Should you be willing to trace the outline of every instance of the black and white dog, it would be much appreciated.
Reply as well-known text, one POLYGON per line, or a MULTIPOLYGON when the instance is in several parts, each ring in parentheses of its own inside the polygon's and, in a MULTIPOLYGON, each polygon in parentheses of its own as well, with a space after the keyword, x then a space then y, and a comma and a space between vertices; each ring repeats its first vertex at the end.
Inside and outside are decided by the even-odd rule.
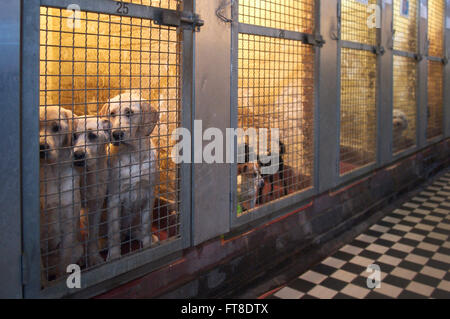
MULTIPOLYGON (((279 180, 281 180, 283 187, 283 196, 287 195, 287 187, 284 176, 285 169, 284 156, 286 153, 286 148, 283 142, 279 141, 279 147, 278 154, 273 154, 278 157, 278 162, 274 164, 270 161, 264 161, 260 155, 258 155, 258 162, 260 167, 262 168, 266 167, 267 168, 275 165, 278 166, 273 168, 274 173, 270 174, 264 173, 264 168, 261 174, 264 179, 268 179, 270 186, 270 196, 274 195, 273 194, 274 188, 274 176, 278 175, 277 176, 279 180)), ((263 191, 263 187, 259 189, 259 193, 258 200, 262 200, 263 191)), ((270 152, 264 156, 272 158, 272 152, 270 152)))

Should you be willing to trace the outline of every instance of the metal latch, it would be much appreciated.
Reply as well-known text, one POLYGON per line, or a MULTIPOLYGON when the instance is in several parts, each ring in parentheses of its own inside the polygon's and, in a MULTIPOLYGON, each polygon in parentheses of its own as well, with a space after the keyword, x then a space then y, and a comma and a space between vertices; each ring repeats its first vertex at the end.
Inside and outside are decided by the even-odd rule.
POLYGON ((377 45, 379 46, 375 46, 373 49, 373 53, 375 53, 377 55, 384 55, 385 51, 385 48, 383 46, 377 45))
POLYGON ((323 39, 322 35, 318 34, 312 35, 313 34, 309 34, 305 35, 301 43, 313 45, 315 46, 322 47, 325 43, 324 39, 323 39))
POLYGON ((448 57, 444 57, 443 59, 442 57, 442 63, 445 65, 447 65, 449 61, 448 57))
POLYGON ((196 31, 200 31, 200 27, 204 25, 204 21, 200 19, 199 15, 195 14, 188 14, 183 12, 171 11, 162 11, 159 17, 155 19, 155 24, 164 26, 181 27, 187 29, 196 31))

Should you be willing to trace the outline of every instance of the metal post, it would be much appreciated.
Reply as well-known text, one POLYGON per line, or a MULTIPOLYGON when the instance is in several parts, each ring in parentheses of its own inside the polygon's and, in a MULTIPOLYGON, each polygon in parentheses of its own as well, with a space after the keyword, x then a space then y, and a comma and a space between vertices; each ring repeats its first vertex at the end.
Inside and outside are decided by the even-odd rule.
POLYGON ((0 199, 3 204, 0 220, 0 253, 1 257, 0 262, 0 282, 0 298, 22 298, 21 244, 20 169, 20 62, 20 38, 21 28, 20 24, 21 8, 21 0, 2 1, 3 9, 0 13, 0 56, 2 75, 0 90, 2 98, 2 116, 0 120, 0 132, 3 137, 0 141, 0 147, 4 152, 0 160, 0 168, 2 172, 2 187, 0 193, 0 199))
MULTIPOLYGON (((230 44, 231 32, 230 24, 221 21, 215 14, 216 10, 222 2, 221 0, 197 0, 196 4, 197 12, 205 21, 205 25, 200 33, 196 34, 195 45, 195 67, 196 71, 195 78, 195 120, 202 120, 203 130, 212 127, 219 128, 223 133, 230 125, 230 44)), ((194 197, 193 241, 195 245, 229 231, 230 223, 229 213, 230 205, 230 170, 228 164, 198 164, 194 165, 193 183, 194 197)), ((193 144, 193 150, 202 151, 207 142, 200 144, 193 144)), ((226 147, 224 142, 224 155, 226 147)), ((202 139, 201 135, 198 140, 202 139)))
POLYGON ((428 20, 428 1, 424 0, 420 0, 419 3, 419 42, 418 40, 419 52, 424 58, 419 62, 418 71, 418 94, 419 100, 418 123, 418 146, 421 148, 426 145, 427 113, 427 106, 428 100, 427 95, 428 62, 427 58, 428 52, 427 34, 428 20))
POLYGON ((39 20, 40 0, 35 0, 23 2, 22 27, 22 96, 21 111, 22 139, 21 157, 22 165, 22 199, 23 235, 24 262, 26 271, 24 275, 24 298, 35 298, 39 296, 41 288, 40 267, 40 235, 39 230, 40 220, 39 179, 39 62, 39 20))
POLYGON ((393 49, 392 51, 393 41, 392 37, 393 35, 392 29, 393 9, 392 3, 383 2, 382 11, 381 38, 380 41, 381 46, 385 48, 385 52, 379 59, 380 66, 379 70, 379 91, 378 96, 379 100, 378 107, 378 137, 379 161, 380 165, 384 165, 390 162, 392 158, 392 141, 393 137, 392 130, 392 123, 393 83, 393 49))
POLYGON ((320 22, 323 36, 326 43, 322 48, 320 54, 320 70, 318 75, 319 81, 319 108, 318 112, 319 116, 319 168, 318 172, 319 176, 319 193, 336 186, 339 171, 338 166, 339 159, 337 150, 339 146, 339 123, 340 117, 337 105, 339 97, 338 68, 338 24, 337 13, 339 2, 336 0, 329 0, 326 5, 320 6, 320 22))
MULTIPOLYGON (((445 27, 445 45, 444 52, 447 62, 450 58, 450 0, 446 0, 446 4, 445 27)), ((450 137, 450 90, 444 89, 444 133, 444 137, 450 137)), ((450 63, 446 63, 444 70, 444 88, 448 87, 450 84, 450 63)))

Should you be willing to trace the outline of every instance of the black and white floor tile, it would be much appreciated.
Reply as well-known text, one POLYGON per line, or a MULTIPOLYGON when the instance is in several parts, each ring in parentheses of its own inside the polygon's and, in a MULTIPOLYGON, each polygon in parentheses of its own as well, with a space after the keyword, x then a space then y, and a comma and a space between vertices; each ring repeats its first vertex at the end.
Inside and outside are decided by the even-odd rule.
POLYGON ((269 298, 296 299, 319 298, 323 299, 346 298, 450 298, 450 171, 437 180, 418 195, 390 213, 376 224, 335 253, 268 297, 269 298), (379 266, 381 280, 379 288, 368 288, 367 279, 373 274, 366 269, 373 264, 379 266))

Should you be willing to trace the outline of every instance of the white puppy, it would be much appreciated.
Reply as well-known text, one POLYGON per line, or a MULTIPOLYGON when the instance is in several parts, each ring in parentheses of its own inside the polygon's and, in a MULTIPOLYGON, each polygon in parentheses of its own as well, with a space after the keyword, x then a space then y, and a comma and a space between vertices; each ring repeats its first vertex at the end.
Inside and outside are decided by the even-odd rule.
POLYGON ((90 267, 104 261, 99 253, 98 238, 101 213, 103 209, 106 195, 108 173, 106 148, 110 141, 110 122, 106 119, 85 116, 75 119, 73 138, 73 157, 74 163, 80 174, 80 193, 82 201, 82 206, 88 218, 88 261, 90 267))
POLYGON ((394 140, 396 140, 400 138, 405 130, 407 130, 408 126, 408 120, 406 114, 402 111, 394 108, 393 113, 393 128, 394 140))
POLYGON ((42 262, 45 272, 42 277, 45 285, 48 280, 60 278, 64 273, 67 265, 77 262, 83 254, 83 248, 78 239, 80 218, 80 209, 79 174, 73 166, 71 144, 73 115, 71 111, 55 106, 40 107, 40 210, 41 219, 40 226, 42 262))
POLYGON ((108 185, 108 198, 107 202, 108 216, 108 260, 119 258, 121 254, 121 231, 131 229, 131 236, 141 241, 143 248, 149 247, 153 241, 157 241, 157 236, 151 236, 151 220, 155 198, 154 187, 158 180, 157 155, 150 139, 150 135, 159 121, 159 113, 151 107, 149 103, 142 100, 140 95, 128 92, 115 97, 103 106, 101 114, 109 119, 111 123, 111 133, 112 143, 109 147, 110 157, 110 173, 108 185), (138 229, 133 229, 137 219, 138 229))

